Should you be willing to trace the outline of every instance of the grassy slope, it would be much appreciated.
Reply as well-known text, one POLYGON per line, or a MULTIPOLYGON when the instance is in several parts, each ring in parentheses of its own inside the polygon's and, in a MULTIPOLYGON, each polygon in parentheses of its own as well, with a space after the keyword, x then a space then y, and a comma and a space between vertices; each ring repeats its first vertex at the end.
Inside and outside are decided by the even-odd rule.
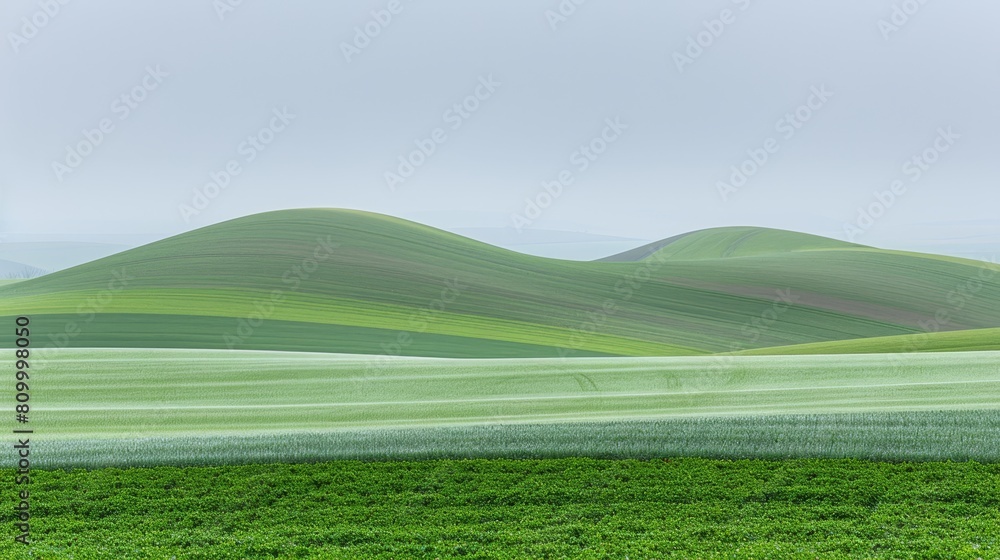
MULTIPOLYGON (((32 492, 34 548, 31 552, 8 537, 0 543, 0 556, 12 560, 35 558, 116 559, 177 558, 208 560, 256 558, 431 559, 609 558, 945 558, 969 560, 1000 556, 998 501, 1000 466, 971 463, 873 463, 853 460, 719 461, 692 459, 621 461, 568 459, 516 461, 502 460, 249 465, 225 467, 36 472, 32 492)), ((13 477, 0 478, 0 494, 14 496, 13 477)))
MULTIPOLYGON (((339 210, 298 210, 265 213, 212 226, 45 277, 0 288, 0 318, 28 312, 51 335, 74 330, 60 342, 73 346, 177 347, 275 349, 463 357, 495 357, 581 355, 689 355, 840 340, 919 333, 923 322, 942 309, 951 311, 945 330, 1000 327, 1000 275, 977 262, 877 250, 806 235, 755 228, 726 228, 683 235, 643 262, 572 262, 522 255, 410 222, 362 212, 339 210), (313 270, 300 272, 323 238, 340 245, 313 270), (116 271, 132 277, 123 291, 107 291, 116 271), (790 295, 794 306, 774 305, 778 290, 790 295), (975 293, 952 297, 972 281, 980 282, 975 293), (257 314, 267 317, 262 326, 248 329, 245 319, 257 320, 257 314), (276 305, 268 302, 274 293, 282 298, 276 305)), ((0 346, 10 345, 9 332, 0 330, 0 346)))
POLYGON ((935 332, 889 337, 879 337, 842 341, 837 341, 755 349, 736 353, 736 355, 796 355, 819 354, 885 354, 921 352, 992 351, 1000 347, 1000 328, 943 332, 935 332))
POLYGON ((764 254, 848 248, 861 249, 867 247, 813 235, 766 228, 742 226, 718 228, 697 231, 673 237, 599 260, 599 262, 635 262, 649 259, 655 255, 661 257, 681 259, 704 259, 723 258, 764 254))

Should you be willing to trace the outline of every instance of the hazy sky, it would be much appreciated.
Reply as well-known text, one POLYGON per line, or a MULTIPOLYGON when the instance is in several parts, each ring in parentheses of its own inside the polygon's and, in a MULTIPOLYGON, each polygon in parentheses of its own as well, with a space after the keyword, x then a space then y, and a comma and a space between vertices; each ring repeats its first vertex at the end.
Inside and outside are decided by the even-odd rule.
POLYGON ((0 233, 172 234, 255 212, 292 207, 349 207, 401 216, 446 228, 501 227, 517 225, 646 239, 720 225, 762 225, 844 237, 843 225, 859 221, 858 208, 872 208, 878 217, 861 225, 858 242, 979 236, 997 243, 1000 194, 996 172, 1000 143, 1000 42, 995 38, 1000 5, 994 1, 792 0, 609 0, 399 1, 153 0, 5 0, 0 6, 0 28, 6 39, 0 54, 0 233), (432 154, 412 155, 413 173, 401 183, 386 174, 410 175, 399 163, 419 147, 432 154), (205 186, 228 168, 239 171, 223 190, 205 186), (561 176, 571 180, 552 196, 541 185, 561 176), (549 206, 525 216, 526 198, 549 206), (732 167, 755 171, 743 185, 732 167))

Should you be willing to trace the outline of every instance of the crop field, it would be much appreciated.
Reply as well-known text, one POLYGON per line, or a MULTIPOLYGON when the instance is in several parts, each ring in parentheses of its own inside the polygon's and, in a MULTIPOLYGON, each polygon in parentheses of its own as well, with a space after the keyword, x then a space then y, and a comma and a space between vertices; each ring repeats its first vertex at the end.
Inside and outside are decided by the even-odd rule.
MULTIPOLYGON (((837 443, 865 425, 883 434, 865 444, 847 443, 848 448, 871 453, 904 426, 862 415, 921 411, 984 412, 962 416, 956 427, 914 435, 911 448, 896 442, 896 458, 941 457, 933 450, 941 436, 962 436, 948 449, 958 454, 964 445, 974 449, 997 435, 996 411, 1000 406, 1000 352, 937 353, 902 355, 675 357, 472 360, 413 358, 372 361, 371 357, 299 353, 192 350, 89 350, 49 350, 31 373, 32 414, 45 443, 52 447, 51 464, 101 466, 94 449, 128 449, 139 438, 160 451, 164 463, 179 462, 194 446, 215 463, 276 454, 284 438, 299 433, 299 449, 314 460, 335 457, 346 448, 328 438, 372 437, 373 430, 409 429, 410 437, 384 436, 397 442, 375 451, 375 457, 393 459, 421 450, 429 457, 469 435, 454 431, 442 439, 438 429, 501 424, 516 432, 518 425, 537 425, 519 438, 528 446, 552 437, 565 443, 555 455, 576 453, 604 456, 628 456, 628 426, 623 421, 717 418, 714 423, 699 423, 701 442, 724 441, 734 426, 725 417, 756 418, 761 426, 781 426, 788 415, 860 414, 857 419, 831 431, 826 456, 837 456, 837 443), (218 437, 209 453, 200 437, 218 437), (82 453, 77 463, 73 456, 74 448, 82 453), (601 439, 588 438, 608 429, 601 439), (567 432, 566 423, 579 426, 567 432)), ((790 456, 825 456, 803 433, 772 448, 790 456), (800 441, 798 452, 788 441, 800 441)), ((675 441, 648 433, 637 440, 638 449, 651 454, 682 450, 675 441)), ((128 457, 156 465, 147 448, 145 453, 108 453, 109 465, 128 457)), ((729 457, 761 443, 756 439, 739 445, 731 435, 729 457)), ((967 452, 963 457, 990 458, 996 446, 986 443, 981 455, 967 452)), ((728 456, 724 444, 715 445, 714 454, 728 456)))
POLYGON ((528 459, 583 457, 618 459, 643 459, 664 457, 747 458, 853 458, 894 461, 970 460, 1000 462, 1000 410, 695 417, 652 420, 570 422, 538 424, 505 424, 411 428, 359 429, 285 433, 272 432, 225 435, 203 435, 86 439, 44 439, 36 442, 35 464, 42 468, 222 465, 283 462, 303 463, 330 460, 362 460, 369 461, 498 458, 528 459))
MULTIPOLYGON (((38 471, 33 486, 36 542, 30 553, 9 539, 0 540, 0 557, 12 560, 36 558, 115 559, 185 558, 206 560, 260 558, 424 559, 453 558, 475 559, 566 558, 601 559, 703 558, 915 558, 982 559, 1000 556, 1000 465, 972 463, 877 463, 854 460, 727 461, 695 459, 624 460, 552 459, 395 462, 366 463, 349 461, 294 465, 280 464, 215 467, 38 471)), ((0 478, 0 495, 13 493, 12 477, 0 478)))

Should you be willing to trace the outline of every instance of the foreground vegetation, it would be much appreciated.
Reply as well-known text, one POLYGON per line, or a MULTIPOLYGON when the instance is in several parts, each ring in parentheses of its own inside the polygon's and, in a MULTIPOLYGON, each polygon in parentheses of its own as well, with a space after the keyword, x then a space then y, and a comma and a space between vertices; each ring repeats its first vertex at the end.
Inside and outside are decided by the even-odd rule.
MULTIPOLYGON (((288 464, 187 468, 115 469, 36 472, 32 490, 35 518, 31 554, 8 538, 0 542, 0 556, 9 559, 163 559, 332 558, 497 559, 532 558, 646 559, 659 558, 994 558, 1000 555, 1000 465, 972 463, 877 463, 854 460, 725 461, 697 459, 624 460, 564 459, 288 464)), ((0 494, 13 495, 12 477, 0 478, 0 494)))

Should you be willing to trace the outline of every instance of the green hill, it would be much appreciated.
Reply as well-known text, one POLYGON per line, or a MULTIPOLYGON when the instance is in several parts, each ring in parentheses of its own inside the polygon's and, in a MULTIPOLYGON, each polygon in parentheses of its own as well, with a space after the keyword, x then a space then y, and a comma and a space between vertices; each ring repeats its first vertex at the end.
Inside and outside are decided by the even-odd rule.
MULTIPOLYGON (((975 261, 879 250, 808 235, 755 228, 724 228, 683 235, 632 262, 576 262, 523 255, 401 219, 350 210, 308 209, 264 213, 214 225, 36 279, 0 287, 0 320, 30 313, 39 345, 82 347, 231 348, 456 357, 511 357, 691 355, 921 333, 942 309, 949 313, 942 331, 1000 327, 1000 273, 975 261)), ((2 334, 0 347, 12 344, 11 334, 2 334)))
POLYGON ((902 354, 918 352, 947 352, 990 351, 1000 349, 1000 328, 991 328, 941 332, 929 332, 917 334, 823 342, 753 349, 735 353, 739 355, 809 355, 832 354, 902 354))
POLYGON ((808 234, 757 227, 724 227, 697 231, 679 235, 599 260, 598 262, 634 262, 655 258, 701 259, 737 257, 830 249, 843 249, 862 248, 863 246, 808 234))

